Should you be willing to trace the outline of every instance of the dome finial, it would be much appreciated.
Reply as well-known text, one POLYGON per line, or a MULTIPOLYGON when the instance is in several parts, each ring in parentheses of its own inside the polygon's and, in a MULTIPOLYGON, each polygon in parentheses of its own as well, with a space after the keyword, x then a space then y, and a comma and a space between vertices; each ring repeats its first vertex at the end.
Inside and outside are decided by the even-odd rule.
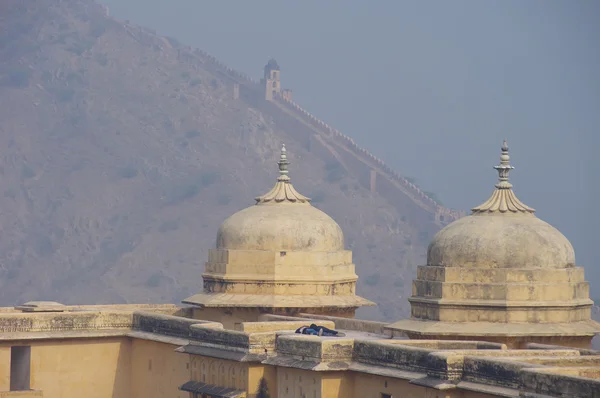
POLYGON ((512 184, 508 182, 509 178, 509 171, 515 168, 509 164, 509 159, 510 161, 509 150, 506 140, 503 140, 503 145, 501 149, 500 164, 493 167, 498 171, 499 175, 499 183, 494 186, 499 189, 508 189, 512 188, 512 184))
POLYGON ((279 161, 277 163, 279 167, 280 176, 277 181, 289 181, 290 179, 288 175, 288 168, 289 162, 287 158, 287 151, 285 145, 286 144, 282 144, 281 152, 279 161))
POLYGON ((284 202, 309 204, 310 198, 304 196, 296 191, 290 181, 290 177, 288 175, 288 168, 289 162, 287 158, 287 151, 284 143, 281 149, 279 161, 277 163, 279 167, 279 176, 276 185, 266 194, 255 199, 257 204, 278 203, 284 202))
POLYGON ((508 181, 509 177, 509 171, 515 168, 510 164, 509 148, 505 139, 501 149, 500 164, 493 167, 498 171, 499 177, 499 182, 495 185, 496 189, 490 198, 486 202, 479 206, 472 209, 473 214, 506 213, 516 213, 531 214, 536 211, 522 203, 516 196, 512 190, 512 184, 508 181))

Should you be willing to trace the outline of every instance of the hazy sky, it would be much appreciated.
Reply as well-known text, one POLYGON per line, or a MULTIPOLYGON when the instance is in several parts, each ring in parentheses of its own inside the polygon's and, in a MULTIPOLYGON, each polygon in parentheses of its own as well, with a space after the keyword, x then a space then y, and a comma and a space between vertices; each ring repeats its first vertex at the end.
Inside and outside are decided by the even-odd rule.
POLYGON ((507 138, 515 168, 510 177, 520 200, 538 210, 536 215, 560 229, 575 245, 578 264, 585 267, 595 297, 600 297, 600 261, 595 253, 600 217, 595 200, 599 198, 600 166, 592 157, 600 151, 600 1, 544 1, 349 1, 306 1, 99 0, 108 5, 113 16, 156 29, 159 34, 171 36, 184 43, 207 51, 232 67, 259 79, 267 59, 275 57, 282 69, 282 86, 293 89, 295 101, 353 139, 402 173, 416 178, 423 189, 433 191, 449 206, 468 210, 489 197, 498 174, 491 168, 498 163, 502 139, 507 138))

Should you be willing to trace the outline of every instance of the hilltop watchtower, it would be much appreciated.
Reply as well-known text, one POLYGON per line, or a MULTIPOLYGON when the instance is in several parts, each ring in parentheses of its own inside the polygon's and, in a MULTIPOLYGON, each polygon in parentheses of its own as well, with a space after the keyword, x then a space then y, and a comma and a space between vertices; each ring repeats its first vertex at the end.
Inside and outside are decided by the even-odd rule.
POLYGON ((264 69, 264 76, 261 82, 264 88, 265 100, 272 101, 275 96, 280 95, 285 98, 291 100, 292 93, 291 90, 286 89, 282 90, 281 88, 280 73, 280 69, 278 64, 275 59, 271 58, 265 66, 264 69))

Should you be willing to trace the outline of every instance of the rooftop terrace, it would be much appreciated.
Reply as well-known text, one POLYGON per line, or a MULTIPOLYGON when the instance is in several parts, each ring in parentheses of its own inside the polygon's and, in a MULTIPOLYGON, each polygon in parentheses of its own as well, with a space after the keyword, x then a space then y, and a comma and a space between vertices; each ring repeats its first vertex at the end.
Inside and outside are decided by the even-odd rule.
POLYGON ((119 336, 157 341, 174 345, 174 349, 179 352, 245 362, 258 362, 269 365, 324 372, 331 371, 347 371, 360 372, 407 380, 411 383, 441 390, 460 389, 511 397, 535 396, 526 394, 561 397, 600 397, 600 351, 531 344, 521 350, 507 349, 506 345, 481 341, 408 340, 402 336, 392 336, 383 323, 305 314, 294 317, 263 315, 259 322, 243 322, 236 325, 235 330, 225 329, 219 322, 191 319, 191 309, 184 307, 168 305, 63 306, 57 303, 34 303, 29 305, 0 309, 0 341, 52 339, 68 339, 119 336), (324 337, 295 334, 297 327, 314 323, 346 332, 344 337, 324 337))

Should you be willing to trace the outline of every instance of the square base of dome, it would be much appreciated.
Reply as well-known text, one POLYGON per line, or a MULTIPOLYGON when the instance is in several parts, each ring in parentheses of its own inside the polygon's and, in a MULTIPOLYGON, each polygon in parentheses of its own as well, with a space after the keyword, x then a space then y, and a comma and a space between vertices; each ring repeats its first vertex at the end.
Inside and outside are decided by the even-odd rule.
POLYGON ((285 315, 289 316, 301 313, 308 313, 316 315, 323 315, 348 318, 354 318, 356 309, 363 306, 374 306, 374 303, 361 297, 353 295, 347 296, 288 296, 228 294, 216 293, 201 293, 185 299, 183 303, 193 305, 193 318, 213 321, 222 323, 225 328, 233 329, 242 322, 257 322, 263 314, 285 315))
POLYGON ((447 322, 490 322, 503 324, 510 323, 526 323, 539 324, 564 323, 586 321, 591 318, 591 309, 593 302, 587 299, 558 302, 522 301, 492 300, 458 300, 416 297, 412 297, 408 299, 411 304, 411 316, 416 319, 447 322))

